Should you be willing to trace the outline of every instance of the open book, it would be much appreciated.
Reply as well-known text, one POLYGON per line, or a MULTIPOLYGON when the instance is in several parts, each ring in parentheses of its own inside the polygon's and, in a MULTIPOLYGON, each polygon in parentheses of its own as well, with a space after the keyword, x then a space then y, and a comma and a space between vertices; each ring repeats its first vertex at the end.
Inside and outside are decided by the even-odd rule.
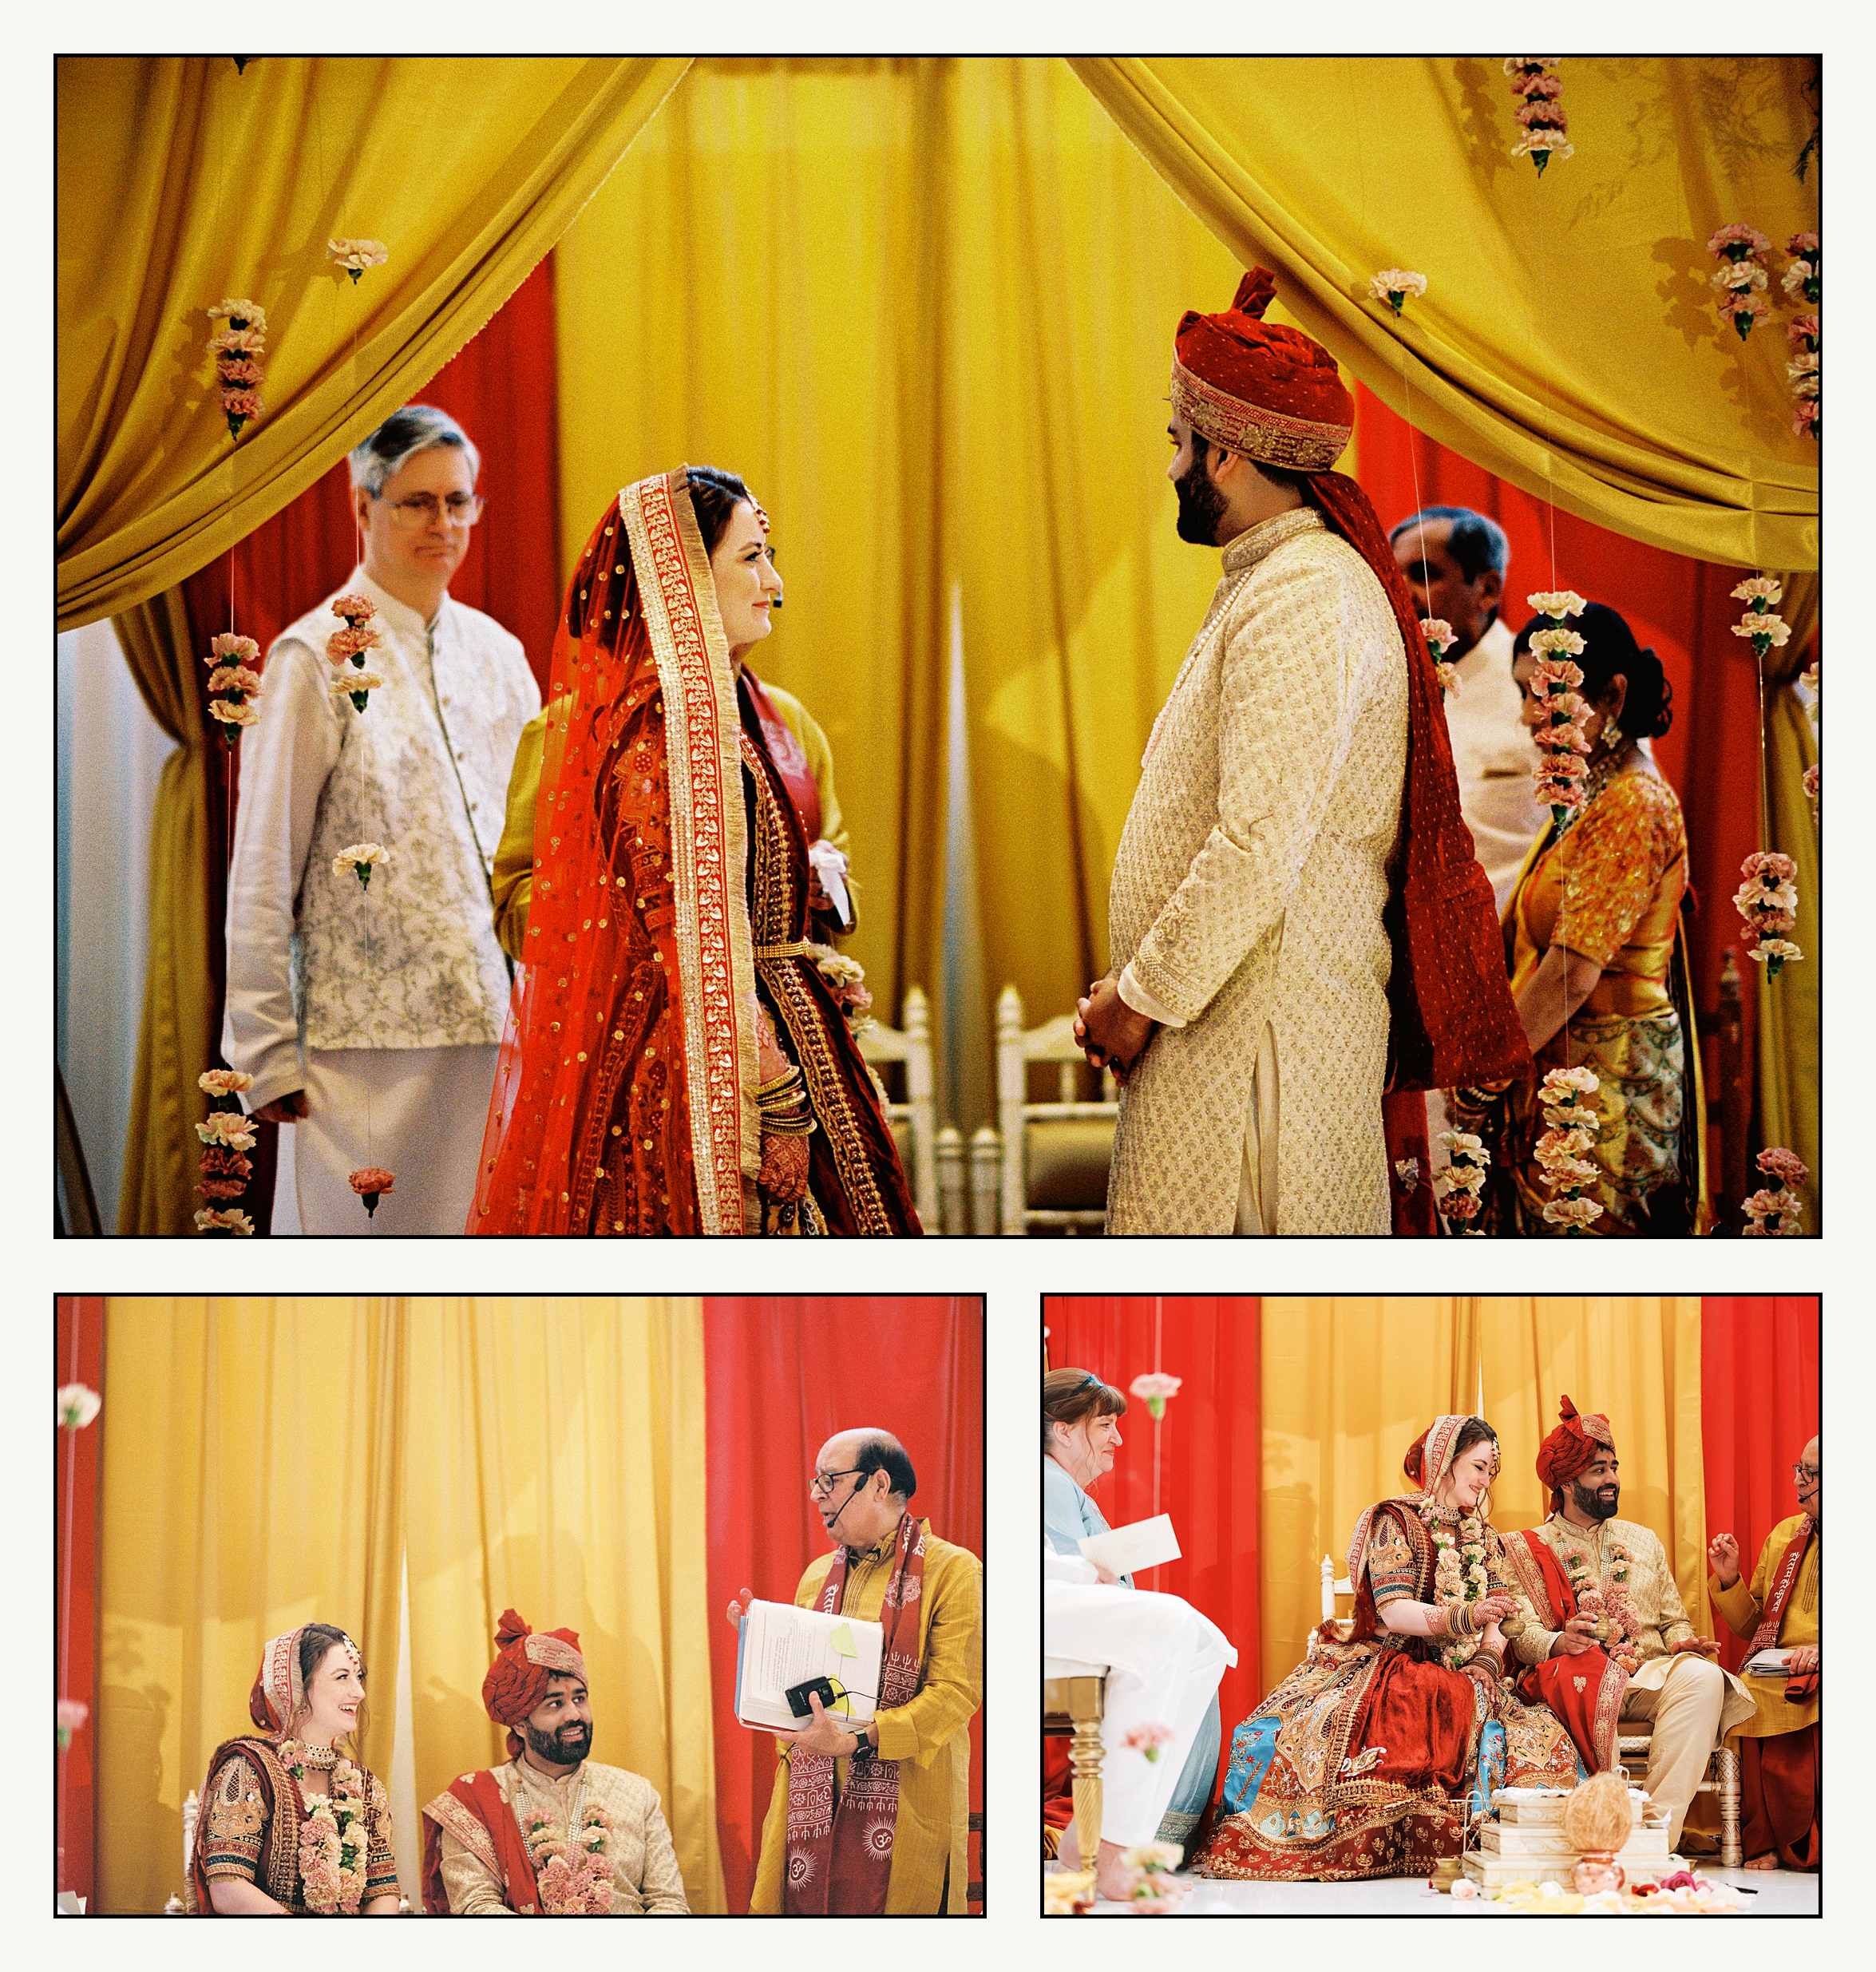
POLYGON ((1116 1577, 1180 1558, 1181 1553, 1169 1515, 1162 1515, 1101 1534, 1081 1538, 1079 1546, 1085 1557, 1116 1577))
POLYGON ((788 1689, 817 1677, 829 1678, 848 1697, 829 1708, 842 1718, 862 1722, 873 1717, 883 1649, 881 1624, 774 1602, 752 1599, 739 1626, 734 1710, 740 1723, 761 1729, 800 1730, 812 1723, 812 1711, 797 1717, 785 1694, 788 1689))

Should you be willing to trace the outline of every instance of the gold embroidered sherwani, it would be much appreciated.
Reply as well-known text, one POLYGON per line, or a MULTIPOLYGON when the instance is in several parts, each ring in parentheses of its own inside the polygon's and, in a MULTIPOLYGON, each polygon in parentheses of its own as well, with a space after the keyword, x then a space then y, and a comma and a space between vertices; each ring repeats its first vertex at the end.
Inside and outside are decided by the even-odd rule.
POLYGON ((1265 1232, 1387 1233, 1390 1215, 1381 1103, 1389 1028, 1390 944, 1381 920, 1400 812, 1408 732, 1406 655, 1386 591, 1358 552, 1307 506, 1257 524, 1225 547, 1223 580, 1150 739, 1110 885, 1110 942, 1122 999, 1163 1022, 1122 1091, 1109 1199, 1109 1229, 1116 1233, 1230 1233, 1239 1222, 1241 1187, 1257 1194, 1257 1218, 1265 1232))
MULTIPOLYGON (((611 1915, 685 1915, 689 1911, 681 1876, 656 1790, 639 1774, 588 1760, 564 1778, 552 1780, 518 1757, 492 1772, 511 1811, 535 1809, 548 1819, 559 1843, 590 1797, 596 1797, 611 1821, 608 1847, 613 1864, 611 1915)), ((451 1915, 513 1915, 504 1900, 499 1874, 477 1851, 477 1820, 447 1792, 424 1811, 441 1823, 439 1843, 441 1874, 451 1915), (461 1816, 465 1842, 451 1828, 456 1816, 461 1816)))
MULTIPOLYGON (((1570 1575, 1566 1556, 1582 1553, 1605 1590, 1614 1586, 1611 1550, 1620 1546, 1630 1558, 1625 1587, 1644 1629, 1633 1646, 1642 1660, 1624 1693, 1621 1718, 1652 1721, 1647 1792, 1669 1810, 1669 1846, 1678 1843, 1685 1814, 1716 1746, 1741 1720, 1751 1715, 1752 1701, 1742 1681, 1714 1662, 1692 1652, 1675 1655, 1676 1646, 1695 1636, 1662 1542, 1648 1527, 1615 1517, 1593 1528, 1581 1527, 1553 1512, 1535 1531, 1570 1575)), ((1520 1594, 1524 1629, 1513 1641, 1514 1653, 1525 1663, 1541 1662, 1550 1654, 1557 1633, 1539 1627, 1529 1599, 1520 1594)))
MULTIPOLYGON (((926 1522, 927 1543, 919 1622, 920 1672, 916 1692, 908 1704, 877 1713, 878 1755, 899 1762, 899 1800, 885 1915, 964 1914, 967 1910, 970 1719, 982 1702, 982 1565, 976 1556, 932 1534, 926 1522)), ((750 1907, 751 1915, 781 1913, 786 1842, 789 1749, 777 1743, 778 1765, 750 1907)), ((868 1621, 880 1621, 896 1546, 896 1527, 848 1569, 840 1613, 868 1621)), ((794 1600, 797 1606, 813 1606, 833 1563, 832 1554, 813 1562, 801 1579, 794 1600)), ((836 1760, 836 1793, 845 1791, 849 1760, 836 1760)))
MULTIPOLYGON (((1757 1632, 1777 1570, 1804 1516, 1795 1515, 1780 1523, 1766 1539, 1749 1584, 1743 1574, 1728 1590, 1710 1575, 1708 1586, 1710 1602, 1735 1634, 1749 1641, 1757 1632)), ((1821 1642, 1821 1525, 1813 1533, 1785 1605, 1776 1640, 1780 1649, 1819 1648, 1821 1642)), ((1821 1693, 1800 1705, 1785 1698, 1786 1677, 1753 1677, 1743 1681, 1755 1701, 1755 1715, 1732 1728, 1742 1737, 1769 1737, 1805 1728, 1821 1718, 1821 1693)))

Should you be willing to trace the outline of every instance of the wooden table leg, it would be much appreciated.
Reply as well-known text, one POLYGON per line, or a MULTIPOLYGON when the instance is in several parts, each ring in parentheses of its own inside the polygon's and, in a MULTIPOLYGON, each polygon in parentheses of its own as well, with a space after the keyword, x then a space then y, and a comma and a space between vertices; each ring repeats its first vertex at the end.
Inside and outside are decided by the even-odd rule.
POLYGON ((1740 1828, 1741 1812, 1741 1788, 1739 1754, 1732 1746, 1722 1746, 1715 1755, 1722 1826, 1721 1859, 1723 1867, 1739 1868, 1743 1861, 1740 1828))

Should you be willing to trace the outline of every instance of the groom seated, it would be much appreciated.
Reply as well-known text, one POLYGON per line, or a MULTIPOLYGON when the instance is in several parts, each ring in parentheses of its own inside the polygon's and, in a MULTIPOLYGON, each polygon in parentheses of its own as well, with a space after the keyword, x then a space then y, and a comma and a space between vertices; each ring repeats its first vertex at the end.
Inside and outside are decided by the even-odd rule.
POLYGON ((423 1900, 428 1915, 687 1915, 682 1879, 655 1790, 640 1776, 588 1760, 593 1722, 577 1633, 567 1628, 536 1635, 512 1609, 504 1612, 496 1637, 498 1653, 482 1685, 485 1709, 508 1729, 509 1765, 461 1776, 424 1808, 423 1900))

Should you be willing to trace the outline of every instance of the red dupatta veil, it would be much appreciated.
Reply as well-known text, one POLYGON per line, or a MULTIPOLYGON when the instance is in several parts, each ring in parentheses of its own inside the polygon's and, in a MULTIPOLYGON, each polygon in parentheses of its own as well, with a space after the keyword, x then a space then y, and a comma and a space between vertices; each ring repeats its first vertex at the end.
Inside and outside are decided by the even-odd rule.
POLYGON ((735 1233, 743 1231, 743 1182, 760 1167, 754 964, 744 889, 746 830, 735 685, 706 555, 682 469, 627 487, 600 519, 570 584, 552 654, 526 957, 515 982, 468 1230, 485 1233, 608 1231, 735 1233))

